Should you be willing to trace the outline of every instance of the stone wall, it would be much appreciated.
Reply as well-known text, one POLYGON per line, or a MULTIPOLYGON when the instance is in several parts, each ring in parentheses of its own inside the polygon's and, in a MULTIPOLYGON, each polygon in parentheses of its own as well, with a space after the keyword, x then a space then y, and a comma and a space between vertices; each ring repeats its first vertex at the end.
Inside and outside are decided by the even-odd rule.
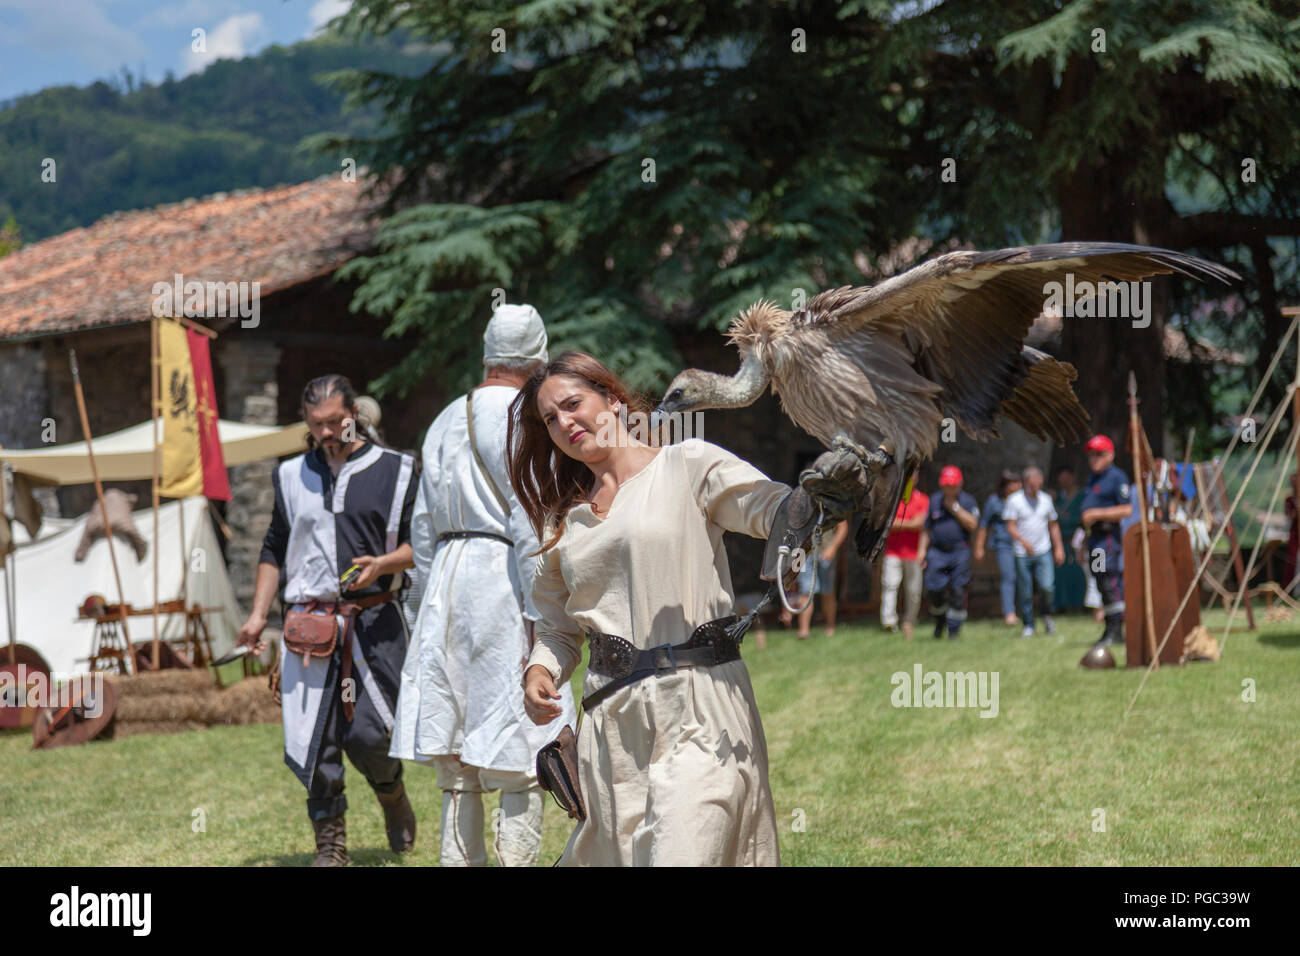
MULTIPOLYGON (((4 398, 0 403, 0 444, 10 449, 41 447, 45 420, 51 416, 49 391, 47 387, 45 354, 39 342, 0 344, 0 381, 4 398)), ((35 490, 35 497, 47 514, 57 517, 60 513, 57 495, 54 488, 41 488, 35 490)))
POLYGON ((0 403, 0 444, 10 448, 30 448, 41 444, 42 420, 49 415, 49 397, 45 380, 45 358, 39 342, 0 344, 0 380, 3 384, 4 399, 0 403))
MULTIPOLYGON (((62 444, 84 440, 69 361, 69 348, 75 348, 91 433, 97 437, 149 420, 151 399, 150 376, 150 333, 148 323, 122 328, 97 329, 41 339, 51 413, 57 428, 56 443, 62 444)), ((57 493, 61 515, 73 517, 86 513, 94 506, 96 495, 93 484, 86 483, 58 488, 57 493)), ((148 508, 151 502, 151 481, 105 482, 105 488, 118 488, 137 497, 136 508, 148 508)))
MULTIPOLYGON (((271 475, 276 459, 268 459, 228 468, 232 499, 222 509, 231 537, 223 538, 225 559, 235 595, 245 613, 251 609, 261 545, 273 511, 274 497, 271 475)), ((230 332, 218 339, 213 362, 223 370, 224 383, 220 395, 220 409, 223 419, 273 426, 280 424, 277 413, 279 349, 265 339, 252 339, 230 332)), ((272 607, 272 615, 279 619, 278 603, 272 607)))

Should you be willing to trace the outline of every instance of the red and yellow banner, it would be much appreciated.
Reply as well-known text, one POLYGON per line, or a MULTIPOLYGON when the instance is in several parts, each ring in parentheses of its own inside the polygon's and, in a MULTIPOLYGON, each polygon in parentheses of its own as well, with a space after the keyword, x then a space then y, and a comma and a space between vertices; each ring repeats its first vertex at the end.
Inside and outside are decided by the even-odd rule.
POLYGON ((213 499, 230 500, 230 490, 218 433, 218 415, 208 342, 205 335, 167 319, 160 319, 159 335, 161 362, 161 395, 163 429, 161 497, 179 498, 202 494, 213 499))

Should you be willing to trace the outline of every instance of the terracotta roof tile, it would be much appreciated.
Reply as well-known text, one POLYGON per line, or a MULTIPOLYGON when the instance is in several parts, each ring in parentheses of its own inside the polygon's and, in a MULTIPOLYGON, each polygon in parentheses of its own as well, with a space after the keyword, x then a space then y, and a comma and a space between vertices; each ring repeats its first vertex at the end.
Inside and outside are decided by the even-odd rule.
POLYGON ((368 247, 376 225, 371 216, 376 203, 362 198, 363 183, 343 183, 336 174, 296 185, 234 191, 138 211, 112 213, 95 223, 24 247, 0 260, 0 339, 35 337, 58 332, 149 320, 155 282, 170 282, 178 272, 188 281, 259 281, 261 296, 331 272, 368 247))

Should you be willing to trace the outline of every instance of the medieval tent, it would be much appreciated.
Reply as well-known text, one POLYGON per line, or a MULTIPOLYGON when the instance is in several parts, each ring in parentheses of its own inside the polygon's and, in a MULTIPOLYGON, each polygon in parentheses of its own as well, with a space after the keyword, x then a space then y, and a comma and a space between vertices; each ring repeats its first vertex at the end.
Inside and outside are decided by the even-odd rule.
MULTIPOLYGON (((95 628, 93 620, 78 617, 78 610, 90 595, 101 595, 109 605, 117 602, 108 538, 98 537, 81 563, 74 557, 89 515, 74 519, 46 519, 36 540, 20 545, 7 558, 13 564, 9 575, 0 576, 0 607, 8 606, 8 580, 14 581, 14 632, 17 642, 33 647, 46 659, 56 681, 87 670, 95 628)), ((220 655, 231 648, 244 617, 232 590, 205 498, 198 496, 164 503, 159 508, 160 569, 159 601, 173 600, 185 592, 189 603, 216 609, 205 616, 214 654, 220 655), (185 542, 181 543, 182 508, 185 542)), ((151 550, 138 562, 130 544, 115 534, 111 539, 121 571, 125 601, 137 609, 151 608, 153 604, 151 550)), ((184 616, 165 613, 159 617, 163 640, 184 637, 184 616)), ((153 616, 130 617, 130 634, 133 642, 153 640, 153 616)), ((149 550, 153 548, 151 510, 136 510, 132 517, 149 550)), ((0 614, 0 658, 10 639, 8 614, 0 614)))
MULTIPOLYGON (((137 609, 151 608, 154 600, 151 550, 138 556, 122 537, 98 538, 80 563, 75 556, 90 515, 72 519, 43 519, 34 539, 16 522, 12 525, 16 550, 7 557, 8 570, 0 581, 0 648, 10 641, 10 616, 14 639, 42 653, 57 679, 87 670, 96 624, 77 613, 89 595, 101 595, 109 605, 118 601, 109 547, 113 547, 122 576, 124 600, 137 609)), ((204 617, 215 655, 231 648, 243 616, 234 595, 206 499, 197 496, 159 506, 158 542, 154 542, 151 509, 136 510, 132 519, 148 550, 159 546, 159 603, 185 597, 188 604, 215 609, 204 617)), ((0 449, 3 469, 38 485, 77 484, 93 480, 85 441, 34 449, 0 449)), ((295 453, 305 447, 306 426, 302 423, 281 427, 260 426, 221 420, 217 427, 227 467, 295 453)), ((126 481, 150 478, 153 467, 153 426, 147 422, 94 439, 93 447, 101 481, 126 481)), ((161 615, 160 636, 165 640, 184 636, 184 615, 161 615)), ((152 616, 130 618, 130 637, 136 643, 154 638, 152 616)))

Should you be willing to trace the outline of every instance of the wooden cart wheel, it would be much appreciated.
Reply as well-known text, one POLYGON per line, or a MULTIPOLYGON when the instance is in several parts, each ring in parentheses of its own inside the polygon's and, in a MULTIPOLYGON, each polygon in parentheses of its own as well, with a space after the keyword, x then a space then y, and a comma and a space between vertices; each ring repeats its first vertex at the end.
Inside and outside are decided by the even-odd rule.
POLYGON ((117 688, 101 674, 83 674, 73 678, 51 695, 54 699, 38 711, 33 729, 33 749, 50 749, 56 747, 80 744, 101 735, 110 734, 117 701, 117 688))
POLYGON ((47 688, 50 683, 50 667, 39 652, 27 645, 19 643, 14 645, 14 663, 10 665, 7 646, 0 650, 0 676, 0 687, 0 729, 13 729, 33 725, 37 710, 34 706, 20 706, 20 683, 27 682, 30 686, 30 678, 35 674, 42 674, 47 688))

